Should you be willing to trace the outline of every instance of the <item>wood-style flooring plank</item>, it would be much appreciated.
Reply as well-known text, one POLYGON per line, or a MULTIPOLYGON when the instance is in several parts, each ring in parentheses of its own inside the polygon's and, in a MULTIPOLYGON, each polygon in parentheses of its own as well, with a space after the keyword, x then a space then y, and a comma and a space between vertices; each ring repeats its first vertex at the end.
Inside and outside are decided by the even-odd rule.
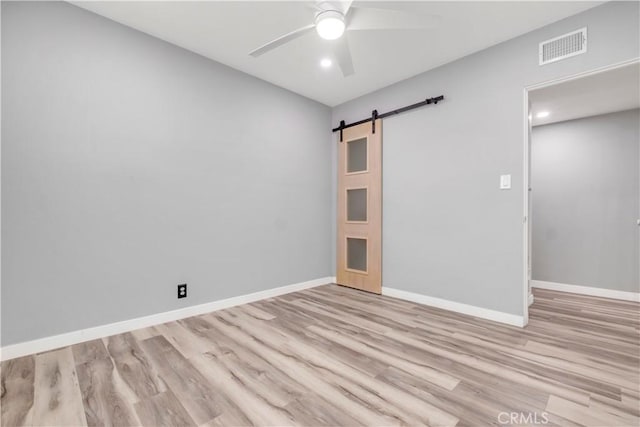
POLYGON ((76 366, 86 419, 89 426, 128 426, 139 425, 140 421, 137 417, 132 402, 118 385, 117 377, 111 357, 98 358, 76 366))
POLYGON ((61 349, 35 355, 35 372, 34 385, 35 393, 34 402, 33 425, 38 426, 85 426, 87 423, 71 348, 67 347, 61 349))
POLYGON ((100 338, 71 346, 74 358, 74 361, 76 365, 82 364, 96 360, 110 358, 104 343, 100 338))
POLYGON ((146 426, 196 426, 196 424, 181 404, 180 399, 169 390, 143 399, 135 404, 135 410, 142 424, 146 426))
POLYGON ((32 423, 34 396, 35 360, 34 356, 27 356, 16 358, 2 363, 1 367, 0 394, 0 402, 1 412, 0 425, 8 426, 29 425, 32 423))
POLYGON ((125 333, 118 335, 112 336, 107 339, 108 344, 107 347, 109 354, 113 361, 119 375, 128 386, 135 394, 140 399, 156 395, 167 390, 164 381, 159 377, 158 373, 141 348, 139 343, 131 333, 125 333))

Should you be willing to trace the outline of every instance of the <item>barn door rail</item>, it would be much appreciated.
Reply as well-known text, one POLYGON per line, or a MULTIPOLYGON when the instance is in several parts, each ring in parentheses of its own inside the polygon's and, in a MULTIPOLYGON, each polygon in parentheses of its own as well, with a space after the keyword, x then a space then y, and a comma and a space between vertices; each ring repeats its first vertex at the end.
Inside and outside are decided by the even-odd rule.
POLYGON ((429 98, 423 101, 419 102, 381 114, 380 115, 376 109, 372 110, 372 116, 346 125, 344 120, 341 121, 338 127, 332 129, 332 132, 340 131, 340 140, 342 143, 343 137, 343 130, 355 126, 372 121, 372 133, 375 133, 375 123, 376 119, 382 119, 389 116, 398 114, 428 105, 435 104, 445 99, 443 95, 440 96, 429 98))

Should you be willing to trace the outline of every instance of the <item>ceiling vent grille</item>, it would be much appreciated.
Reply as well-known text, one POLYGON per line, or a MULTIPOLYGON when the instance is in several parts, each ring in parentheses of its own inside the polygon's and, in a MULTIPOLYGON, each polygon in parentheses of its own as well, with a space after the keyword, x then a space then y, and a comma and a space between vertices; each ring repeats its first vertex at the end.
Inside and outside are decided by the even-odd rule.
POLYGON ((587 27, 583 28, 555 38, 544 41, 539 44, 539 65, 544 65, 587 52, 587 27))

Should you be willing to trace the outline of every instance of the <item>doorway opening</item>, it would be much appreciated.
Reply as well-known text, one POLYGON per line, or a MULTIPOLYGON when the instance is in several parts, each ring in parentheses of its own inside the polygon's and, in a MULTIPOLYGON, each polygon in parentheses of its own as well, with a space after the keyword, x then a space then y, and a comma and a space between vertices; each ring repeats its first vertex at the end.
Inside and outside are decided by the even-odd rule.
POLYGON ((535 299, 533 288, 627 300, 638 301, 640 290, 640 62, 636 60, 526 88, 525 95, 526 128, 525 143, 525 248, 524 311, 526 325, 530 305, 535 299))

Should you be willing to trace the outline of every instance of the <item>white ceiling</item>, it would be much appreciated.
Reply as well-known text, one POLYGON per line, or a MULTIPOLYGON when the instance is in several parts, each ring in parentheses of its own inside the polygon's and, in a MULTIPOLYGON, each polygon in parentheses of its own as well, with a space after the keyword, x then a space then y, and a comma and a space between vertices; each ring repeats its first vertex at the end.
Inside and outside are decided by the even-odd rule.
POLYGON ((355 74, 345 78, 336 65, 326 70, 319 66, 320 59, 331 56, 330 41, 322 40, 313 32, 257 58, 247 55, 250 51, 283 34, 313 22, 314 10, 308 6, 312 1, 85 1, 73 1, 74 4, 282 87, 330 106, 336 105, 404 79, 598 5, 604 1, 468 2, 455 1, 443 2, 416 1, 375 2, 375 6, 403 10, 415 16, 438 15, 439 26, 426 30, 351 31, 346 32, 352 53, 355 74))
POLYGON ((532 124, 534 126, 627 110, 640 107, 640 65, 635 64, 592 75, 530 92, 532 124), (537 114, 544 111, 549 112, 549 116, 545 118, 536 118, 537 114))

